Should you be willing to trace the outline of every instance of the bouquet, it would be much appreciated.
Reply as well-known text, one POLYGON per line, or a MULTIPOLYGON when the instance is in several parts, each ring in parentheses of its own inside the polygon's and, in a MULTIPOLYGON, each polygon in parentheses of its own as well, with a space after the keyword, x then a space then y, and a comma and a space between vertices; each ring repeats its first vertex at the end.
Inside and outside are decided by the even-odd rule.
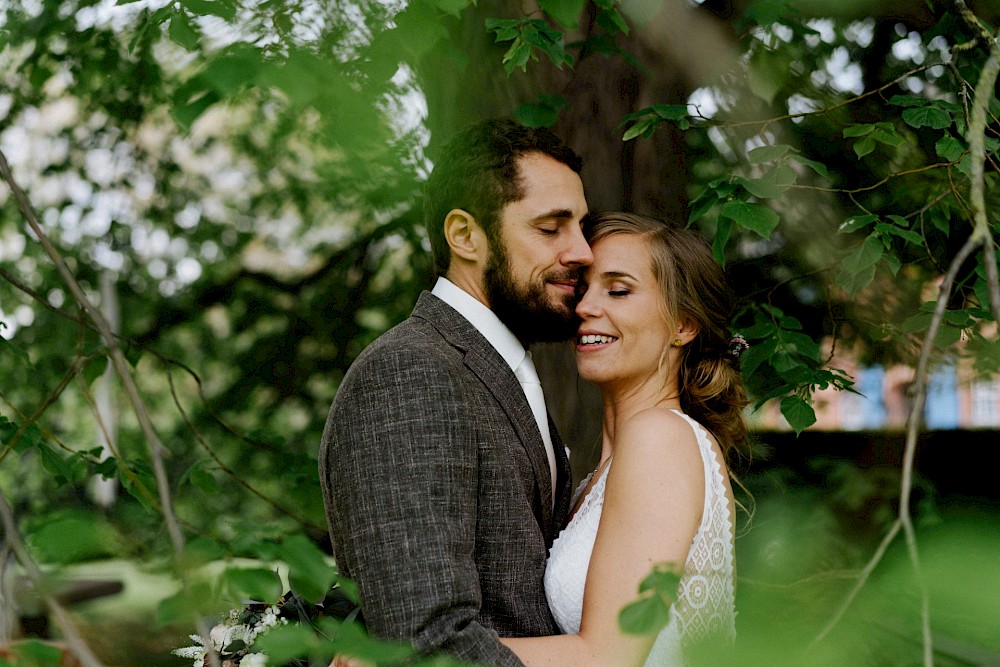
MULTIPOLYGON (((273 604, 251 601, 242 608, 233 609, 210 631, 208 639, 197 635, 189 635, 195 645, 173 650, 174 655, 193 660, 193 667, 207 667, 209 647, 218 654, 223 667, 277 667, 269 663, 268 655, 254 647, 258 640, 274 628, 291 624, 305 625, 315 630, 320 619, 326 616, 331 616, 350 622, 359 617, 359 609, 353 606, 342 593, 336 589, 322 602, 315 604, 306 601, 291 591, 282 596, 273 604)), ((304 667, 309 663, 304 660, 292 660, 287 667, 304 667)))

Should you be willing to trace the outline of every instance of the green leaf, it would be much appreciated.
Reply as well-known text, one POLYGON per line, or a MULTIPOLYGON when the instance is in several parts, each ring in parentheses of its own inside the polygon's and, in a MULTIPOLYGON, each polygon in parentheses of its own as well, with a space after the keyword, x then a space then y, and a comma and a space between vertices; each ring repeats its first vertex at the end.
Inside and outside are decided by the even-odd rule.
POLYGON ((877 224, 876 230, 883 233, 899 237, 905 239, 906 241, 915 245, 922 246, 924 242, 924 237, 918 233, 905 229, 901 229, 895 226, 886 224, 877 224))
POLYGON ((62 663, 63 651, 58 647, 34 638, 30 638, 16 642, 10 646, 16 660, 14 664, 20 667, 59 667, 62 663))
POLYGON ((586 0, 538 0, 538 5, 543 11, 554 19, 557 23, 565 28, 574 29, 578 27, 578 21, 586 4, 586 0))
POLYGON ((742 353, 739 361, 741 372, 746 376, 752 375, 762 363, 769 360, 775 352, 777 347, 777 342, 776 338, 765 338, 754 342, 749 349, 742 353))
POLYGON ((898 256, 893 252, 887 250, 883 257, 882 262, 893 276, 897 275, 902 263, 898 256))
POLYGON ((186 542, 184 549, 184 564, 189 567, 198 567, 207 563, 224 558, 226 554, 225 550, 215 541, 209 538, 201 536, 197 536, 186 542))
POLYGON ((945 349, 958 342, 961 338, 962 330, 959 328, 948 326, 943 326, 938 329, 935 339, 934 345, 940 349, 945 349))
POLYGON ((669 607, 659 595, 648 595, 625 606, 620 612, 618 618, 619 627, 627 634, 640 635, 649 635, 658 633, 669 621, 669 607))
POLYGON ((861 124, 847 127, 843 131, 843 136, 846 138, 862 137, 871 133, 876 129, 876 125, 872 124, 861 124))
POLYGON ((875 233, 867 237, 861 246, 848 255, 841 264, 841 270, 837 278, 837 283, 846 291, 852 294, 869 285, 874 278, 876 264, 884 253, 884 245, 875 233))
POLYGON ((318 639, 315 633, 307 626, 303 624, 290 624, 277 626, 257 638, 254 644, 255 648, 259 647, 268 657, 268 664, 283 665, 296 659, 308 656, 318 645, 318 639))
POLYGON ((212 495, 219 492, 221 488, 218 482, 214 476, 199 465, 196 464, 189 472, 188 477, 193 485, 207 495, 212 495))
POLYGON ((282 595, 282 581, 276 572, 265 568, 230 568, 225 571, 225 579, 232 594, 239 599, 247 599, 259 602, 270 603, 275 601, 282 595))
POLYGON ((928 313, 923 313, 909 317, 902 323, 900 328, 903 334, 910 334, 925 331, 928 329, 933 318, 933 315, 928 313))
POLYGON ((520 105, 516 111, 517 120, 522 124, 528 127, 550 127, 555 124, 559 110, 567 106, 565 98, 559 95, 553 95, 541 94, 536 102, 525 103, 520 105))
POLYGON ((741 177, 736 177, 735 181, 744 187, 750 194, 759 199, 776 198, 780 198, 784 191, 772 182, 765 179, 749 179, 741 177))
MULTIPOLYGON (((46 441, 39 439, 34 449, 37 453, 42 463, 42 467, 54 477, 56 482, 61 485, 74 481, 74 472, 61 452, 56 449, 46 441)), ((32 429, 37 429, 34 424, 25 432, 25 436, 32 429)))
POLYGON ((894 128, 890 129, 885 129, 879 126, 870 136, 877 141, 886 145, 897 147, 905 141, 902 136, 898 134, 894 128))
POLYGON ((630 28, 621 13, 615 7, 605 7, 597 14, 596 21, 599 26, 612 35, 619 32, 625 35, 630 34, 630 28))
POLYGON ((192 618, 200 614, 209 613, 216 605, 216 597, 212 592, 208 583, 200 581, 193 581, 173 595, 163 599, 158 605, 156 611, 156 626, 162 626, 176 624, 189 624, 192 618))
MULTIPOLYGON (((205 110, 221 99, 215 91, 205 91, 204 94, 187 103, 176 103, 171 110, 172 116, 183 129, 189 129, 205 110)), ((126 358, 134 368, 142 351, 130 345, 124 350, 126 358)))
POLYGON ((794 355, 789 353, 788 351, 779 347, 774 353, 769 360, 772 367, 780 374, 788 374, 803 366, 802 362, 794 355))
POLYGON ((691 209, 688 219, 688 225, 704 216, 706 212, 715 206, 718 202, 718 198, 714 190, 706 188, 699 196, 690 202, 691 209))
MULTIPOLYGON (((415 652, 411 646, 393 642, 384 639, 370 637, 360 624, 355 622, 343 623, 329 617, 318 619, 316 635, 321 639, 312 653, 313 657, 322 658, 309 664, 322 664, 332 655, 345 655, 373 665, 396 665, 402 663, 415 652)), ((468 664, 440 654, 436 656, 406 663, 430 667, 463 667, 468 664)))
POLYGON ((820 349, 815 340, 811 337, 796 330, 785 330, 778 333, 780 346, 791 354, 795 354, 814 359, 818 357, 820 349))
POLYGON ((829 176, 827 167, 821 163, 796 154, 792 154, 790 158, 810 168, 819 175, 825 177, 825 178, 829 176))
MULTIPOLYGON (((412 2, 395 18, 396 28, 386 33, 387 38, 392 42, 392 50, 396 52, 401 51, 413 60, 420 60, 440 43, 448 38, 448 32, 438 12, 444 10, 426 2, 412 2)), ((514 39, 518 36, 515 28, 508 39, 514 39)), ((380 59, 388 61, 391 57, 387 54, 380 59)), ((516 25, 517 21, 510 21, 510 25, 516 25)))
POLYGON ((147 509, 156 510, 156 482, 149 464, 142 460, 132 460, 126 463, 131 469, 132 476, 122 474, 121 478, 124 489, 147 509))
POLYGON ((200 78, 211 85, 214 90, 224 95, 230 95, 240 90, 255 80, 256 74, 262 69, 262 62, 259 54, 252 49, 241 47, 235 47, 228 52, 210 61, 200 74, 200 78))
POLYGON ((815 412, 812 406, 799 396, 788 396, 781 401, 780 408, 782 414, 793 430, 798 434, 816 422, 816 417, 815 412))
POLYGON ((316 602, 324 598, 338 577, 335 568, 328 564, 323 553, 313 542, 303 535, 294 535, 284 541, 279 551, 279 556, 289 565, 289 579, 292 589, 308 600, 316 602))
POLYGON ((792 146, 782 144, 757 147, 749 151, 748 155, 748 159, 751 164, 761 164, 774 161, 782 157, 788 153, 792 146))
POLYGON ((228 21, 235 17, 236 13, 234 6, 230 2, 223 0, 180 0, 181 4, 196 15, 203 16, 215 15, 228 21))
POLYGON ((731 233, 733 224, 729 219, 720 218, 717 224, 715 237, 713 240, 713 255, 717 262, 724 267, 726 263, 725 260, 725 249, 728 243, 731 233))
POLYGON ((943 315, 943 320, 950 325, 962 328, 971 326, 974 322, 968 310, 946 310, 943 315))
POLYGON ((771 169, 763 178, 783 189, 795 184, 797 180, 797 174, 793 168, 786 164, 782 163, 771 169))
MULTIPOLYGON (((25 369, 34 372, 34 368, 27 353, 19 347, 15 345, 1 335, 0 338, 0 347, 4 350, 4 357, 12 358, 25 369)), ((0 330, 7 328, 6 324, 0 322, 0 330)))
POLYGON ((83 376, 87 385, 92 385, 95 380, 103 375, 108 366, 108 356, 101 355, 93 358, 83 367, 83 376))
POLYGON ((680 582, 680 576, 677 571, 681 568, 675 563, 657 563, 648 575, 643 579, 639 586, 639 592, 642 593, 651 591, 664 594, 673 599, 676 598, 676 592, 680 582))
POLYGON ((953 137, 945 135, 935 143, 935 150, 938 156, 944 159, 952 162, 959 159, 965 151, 964 147, 958 140, 953 137))
POLYGON ((912 127, 917 128, 926 127, 930 127, 934 129, 945 129, 951 126, 952 122, 951 116, 944 110, 933 105, 919 107, 906 109, 902 114, 903 120, 912 127))
POLYGON ((622 141, 628 141, 641 135, 645 138, 650 137, 659 121, 655 118, 647 118, 637 122, 627 129, 623 136, 622 141))
POLYGON ((197 31, 183 12, 179 11, 172 16, 168 30, 170 39, 189 51, 197 50, 199 42, 199 35, 197 31))
POLYGON ((860 230, 878 221, 878 216, 869 214, 858 216, 852 216, 842 223, 838 229, 838 233, 845 234, 860 230))
POLYGON ((460 13, 471 4, 475 4, 475 0, 430 0, 433 6, 446 13, 457 18, 462 14, 460 13))
POLYGON ((769 104, 773 102, 778 92, 783 89, 788 80, 789 73, 786 67, 768 54, 758 53, 751 57, 747 71, 748 84, 752 93, 769 104))
POLYGON ((130 55, 133 53, 136 47, 142 40, 151 28, 157 27, 169 18, 172 12, 172 6, 168 5, 159 9, 142 22, 135 34, 130 41, 127 48, 130 55))
POLYGON ((876 146, 876 141, 873 136, 869 135, 854 144, 853 149, 859 159, 873 152, 876 146))
POLYGON ((117 546, 110 527, 93 516, 81 513, 51 520, 29 536, 29 542, 38 559, 47 563, 74 563, 114 554, 117 546))
POLYGON ((780 218, 775 212, 765 205, 740 201, 730 201, 725 204, 720 211, 720 217, 728 218, 742 228, 750 230, 767 239, 780 222, 780 218))
MULTIPOLYGON (((537 49, 545 53, 560 70, 564 64, 572 65, 573 59, 565 50, 562 33, 549 27, 545 22, 537 19, 529 19, 518 22, 519 38, 511 48, 513 50, 519 41, 526 45, 529 49, 537 49)), ((528 57, 535 58, 530 52, 528 57)), ((527 62, 526 58, 523 62, 527 62)))

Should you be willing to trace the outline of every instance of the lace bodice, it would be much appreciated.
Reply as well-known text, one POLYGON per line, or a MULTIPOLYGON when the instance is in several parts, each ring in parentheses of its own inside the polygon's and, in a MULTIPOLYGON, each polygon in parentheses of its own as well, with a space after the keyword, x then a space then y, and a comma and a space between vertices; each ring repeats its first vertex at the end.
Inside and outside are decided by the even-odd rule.
MULTIPOLYGON (((705 470, 705 497, 702 519, 689 550, 675 603, 671 608, 669 624, 659 633, 645 665, 649 667, 679 666, 684 664, 682 650, 685 643, 713 632, 735 639, 734 555, 734 531, 722 469, 703 427, 691 418, 675 411, 690 424, 695 433, 705 470)), ((563 632, 571 634, 579 631, 587 572, 603 508, 604 494, 609 465, 599 477, 568 525, 556 539, 551 549, 544 580, 546 592, 552 613, 563 632)), ((585 488, 589 478, 579 488, 585 488)))

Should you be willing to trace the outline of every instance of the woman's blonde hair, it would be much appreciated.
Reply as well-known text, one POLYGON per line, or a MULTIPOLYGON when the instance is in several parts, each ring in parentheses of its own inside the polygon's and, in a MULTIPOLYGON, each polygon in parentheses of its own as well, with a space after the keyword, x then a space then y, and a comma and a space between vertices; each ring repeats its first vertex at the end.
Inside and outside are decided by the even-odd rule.
POLYGON ((651 217, 631 213, 611 212, 591 217, 585 232, 591 246, 606 237, 622 234, 638 236, 647 241, 652 269, 659 285, 662 298, 662 314, 671 328, 685 321, 698 329, 694 339, 682 347, 678 375, 681 406, 684 412, 706 427, 716 438, 727 461, 733 448, 742 454, 749 448, 748 433, 743 411, 748 402, 733 346, 729 324, 734 308, 734 300, 721 267, 715 260, 706 241, 694 231, 670 225, 651 217))

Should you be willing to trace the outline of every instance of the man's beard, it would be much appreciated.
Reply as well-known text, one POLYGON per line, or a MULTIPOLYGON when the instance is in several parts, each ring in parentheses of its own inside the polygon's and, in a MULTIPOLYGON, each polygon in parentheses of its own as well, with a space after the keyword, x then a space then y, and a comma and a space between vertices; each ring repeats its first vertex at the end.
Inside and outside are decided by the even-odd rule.
MULTIPOLYGON (((576 299, 574 295, 567 295, 562 307, 552 303, 548 297, 545 282, 539 284, 519 285, 514 280, 505 246, 500 239, 490 240, 490 256, 484 271, 484 288, 492 310, 517 338, 525 343, 565 341, 575 335, 581 321, 575 312, 576 299)), ((568 269, 564 274, 544 276, 545 279, 578 278, 577 273, 568 269)))

